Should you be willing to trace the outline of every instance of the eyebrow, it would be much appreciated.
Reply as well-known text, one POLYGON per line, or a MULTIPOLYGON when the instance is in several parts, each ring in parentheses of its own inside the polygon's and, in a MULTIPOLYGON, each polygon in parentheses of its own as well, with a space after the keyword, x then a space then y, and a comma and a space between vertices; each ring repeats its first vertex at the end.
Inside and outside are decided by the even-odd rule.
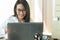
POLYGON ((26 10, 24 9, 17 9, 20 11, 26 10))

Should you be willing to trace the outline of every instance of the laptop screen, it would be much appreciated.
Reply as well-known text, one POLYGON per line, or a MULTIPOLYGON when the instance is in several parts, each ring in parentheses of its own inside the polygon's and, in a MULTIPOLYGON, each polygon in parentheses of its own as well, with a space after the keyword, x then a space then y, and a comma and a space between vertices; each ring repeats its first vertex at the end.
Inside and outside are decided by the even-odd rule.
POLYGON ((42 34, 43 32, 43 23, 8 23, 8 29, 10 30, 8 34, 8 39, 11 40, 34 40, 34 37, 33 37, 35 34, 36 33, 42 34))

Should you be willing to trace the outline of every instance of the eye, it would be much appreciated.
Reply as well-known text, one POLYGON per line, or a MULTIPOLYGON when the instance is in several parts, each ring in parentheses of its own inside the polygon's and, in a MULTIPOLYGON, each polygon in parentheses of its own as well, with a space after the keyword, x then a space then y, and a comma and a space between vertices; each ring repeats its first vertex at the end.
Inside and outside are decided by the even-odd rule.
POLYGON ((18 9, 18 11, 21 11, 21 9, 18 9))
POLYGON ((18 11, 23 11, 23 12, 27 10, 23 9, 18 9, 18 11))

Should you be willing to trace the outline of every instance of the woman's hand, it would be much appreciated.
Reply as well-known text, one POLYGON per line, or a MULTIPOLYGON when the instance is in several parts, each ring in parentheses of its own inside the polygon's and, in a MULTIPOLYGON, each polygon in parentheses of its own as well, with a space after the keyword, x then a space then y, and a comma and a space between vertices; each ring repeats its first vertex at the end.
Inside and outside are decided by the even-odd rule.
POLYGON ((5 33, 11 33, 11 29, 10 28, 6 28, 5 31, 5 33))
POLYGON ((5 32, 6 33, 8 33, 8 29, 6 27, 5 32))

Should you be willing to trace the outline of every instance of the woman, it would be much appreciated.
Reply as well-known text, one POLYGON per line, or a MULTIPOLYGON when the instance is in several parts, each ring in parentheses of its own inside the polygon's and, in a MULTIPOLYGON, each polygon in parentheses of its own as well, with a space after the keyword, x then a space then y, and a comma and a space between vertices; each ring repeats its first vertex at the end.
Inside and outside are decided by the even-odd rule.
POLYGON ((6 30, 3 32, 6 32, 2 34, 5 35, 5 33, 9 32, 8 31, 7 28, 7 24, 10 23, 19 23, 30 22, 30 9, 28 4, 26 0, 17 0, 15 5, 14 8, 14 15, 10 17, 9 18, 9 19, 4 22, 1 27, 4 29, 2 30, 6 30))
POLYGON ((26 0, 19 0, 16 3, 14 7, 14 16, 13 15, 11 19, 9 19, 10 21, 11 19, 15 20, 16 19, 17 22, 30 22, 30 9, 29 6, 26 0), (13 17, 15 17, 13 18, 13 17), (14 19, 15 18, 15 19, 14 19))

